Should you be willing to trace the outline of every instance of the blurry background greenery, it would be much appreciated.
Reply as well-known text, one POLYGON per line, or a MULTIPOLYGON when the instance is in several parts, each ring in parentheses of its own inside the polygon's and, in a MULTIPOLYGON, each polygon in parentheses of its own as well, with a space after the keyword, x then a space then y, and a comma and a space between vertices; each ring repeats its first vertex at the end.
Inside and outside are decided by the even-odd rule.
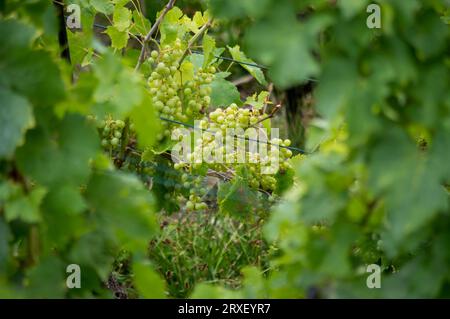
MULTIPOLYGON (((219 47, 239 45, 251 59, 268 67, 267 77, 273 85, 272 99, 284 106, 275 121, 294 142, 312 153, 295 160, 296 182, 272 211, 242 219, 212 210, 205 215, 182 216, 160 213, 158 200, 132 172, 118 171, 101 151, 97 136, 84 119, 96 108, 95 93, 107 91, 117 82, 122 88, 113 107, 123 111, 123 101, 130 101, 127 111, 140 108, 145 89, 129 68, 133 55, 122 57, 120 53, 95 51, 105 56, 94 68, 72 83, 72 68, 59 57, 58 26, 54 6, 47 1, 9 1, 0 4, 0 106, 0 297, 185 297, 246 297, 251 298, 348 297, 450 297, 450 211, 449 207, 450 155, 450 35, 448 22, 449 2, 444 0, 378 0, 382 11, 382 29, 366 28, 368 0, 318 0, 177 1, 177 6, 190 16, 197 10, 208 9, 218 20, 213 32, 219 47), (82 289, 68 290, 65 286, 65 265, 79 263, 83 268, 82 289), (382 265, 382 289, 367 289, 365 266, 373 263, 382 265)), ((97 46, 91 40, 96 31, 88 29, 81 34, 69 34, 71 57, 80 63, 97 46)), ((156 13, 165 5, 165 1, 145 1, 146 16, 153 22, 156 13)), ((242 97, 263 87, 251 78, 239 87, 242 97)), ((94 8, 113 3, 106 0, 81 0, 76 2, 95 13, 94 8)), ((239 65, 232 64, 233 80, 239 80, 247 74, 239 65)), ((142 115, 149 122, 156 122, 154 115, 148 112, 142 115)), ((155 135, 155 130, 137 132, 143 136, 155 135)), ((92 24, 93 16, 86 13, 82 18, 92 24)))

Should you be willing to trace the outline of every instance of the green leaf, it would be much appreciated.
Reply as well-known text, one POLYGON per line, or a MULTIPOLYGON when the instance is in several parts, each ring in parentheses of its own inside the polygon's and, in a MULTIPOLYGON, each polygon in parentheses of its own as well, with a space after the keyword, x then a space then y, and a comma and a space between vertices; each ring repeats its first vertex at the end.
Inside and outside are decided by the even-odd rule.
POLYGON ((261 91, 258 95, 258 93, 256 93, 251 96, 247 97, 246 101, 243 103, 246 104, 250 105, 255 109, 262 109, 269 101, 269 92, 265 91, 261 91))
POLYGON ((389 224, 388 229, 391 240, 386 244, 391 254, 403 238, 417 230, 436 215, 440 210, 444 210, 447 206, 448 196, 440 183, 440 177, 432 161, 416 147, 413 142, 408 140, 407 136, 399 130, 393 129, 385 132, 384 137, 374 149, 369 164, 369 180, 374 191, 385 198, 389 224))
POLYGON ((31 25, 25 24, 16 20, 12 19, 6 20, 0 20, 0 33, 3 34, 2 40, 2 44, 0 48, 0 59, 8 58, 11 54, 17 50, 24 49, 28 49, 31 45, 31 43, 36 33, 35 29, 31 25))
POLYGON ((181 76, 180 81, 182 78, 183 83, 185 83, 192 80, 194 76, 194 64, 186 60, 184 60, 181 65, 180 68, 181 76))
POLYGON ((39 264, 28 271, 28 284, 26 288, 26 293, 29 298, 63 298, 66 289, 65 276, 64 277, 66 266, 59 258, 53 256, 49 256, 42 259, 39 264))
POLYGON ((356 67, 348 59, 335 58, 324 66, 324 72, 320 79, 321 84, 318 88, 316 94, 318 102, 317 103, 317 109, 323 117, 329 119, 334 118, 343 107, 347 105, 350 100, 351 93, 356 89, 358 79, 356 67))
POLYGON ((149 20, 140 12, 138 10, 134 10, 133 13, 133 19, 134 23, 130 31, 134 34, 139 34, 143 36, 145 36, 149 32, 151 28, 151 24, 149 20))
POLYGON ((27 97, 31 103, 41 106, 50 106, 60 101, 65 97, 64 84, 59 69, 48 52, 40 51, 34 51, 22 50, 18 52, 12 52, 8 59, 0 62, 2 69, 0 76, 0 85, 12 87, 17 92, 27 97))
POLYGON ((93 226, 91 221, 86 218, 86 215, 82 214, 88 207, 78 187, 66 185, 59 188, 51 190, 45 198, 42 205, 43 217, 42 229, 43 229, 43 247, 45 251, 49 252, 55 249, 67 249, 66 245, 71 244, 89 230, 93 226))
POLYGON ((137 289, 141 296, 145 298, 152 299, 160 299, 165 298, 165 283, 163 279, 154 271, 150 263, 144 262, 135 262, 133 265, 134 282, 137 289))
POLYGON ((63 211, 68 215, 75 215, 79 214, 85 210, 87 206, 78 188, 69 185, 65 185, 60 188, 56 189, 49 193, 45 200, 47 208, 52 211, 63 211))
POLYGON ((89 49, 91 46, 91 39, 87 38, 86 35, 81 32, 75 32, 67 31, 67 33, 70 51, 71 61, 74 66, 82 63, 89 51, 89 49))
MULTIPOLYGON (((257 67, 244 64, 240 64, 243 68, 247 70, 261 85, 267 85, 267 83, 265 79, 264 74, 261 69, 257 67)), ((239 45, 234 45, 236 46, 232 47, 227 46, 228 49, 233 59, 242 62, 255 64, 255 62, 247 57, 240 49, 239 45)))
MULTIPOLYGON (((205 11, 202 15, 202 12, 198 11, 196 11, 192 19, 192 20, 196 25, 197 28, 199 28, 208 22, 211 17, 208 11, 205 11)), ((194 32, 196 32, 195 30, 194 32)))
POLYGON ((122 7, 116 6, 114 10, 113 17, 113 26, 120 32, 124 32, 128 30, 131 24, 132 14, 132 12, 128 9, 124 7, 122 7))
POLYGON ((228 19, 235 18, 258 17, 262 15, 268 11, 270 7, 273 2, 270 0, 252 0, 238 1, 216 0, 211 0, 211 6, 213 15, 220 18, 228 19))
POLYGON ((116 26, 108 26, 106 32, 110 38, 111 40, 111 44, 112 48, 119 50, 120 50, 127 46, 129 35, 127 31, 123 31, 119 30, 116 26))
POLYGON ((68 184, 75 185, 79 185, 86 182, 90 172, 89 165, 89 160, 94 157, 99 147, 98 137, 93 127, 88 124, 85 119, 71 114, 60 121, 56 121, 54 130, 48 131, 41 127, 38 127, 28 132, 25 145, 17 150, 17 163, 21 171, 46 186, 54 186, 68 184))
POLYGON ((143 88, 140 75, 135 72, 131 69, 123 65, 121 60, 120 60, 110 52, 103 54, 103 59, 94 65, 94 71, 99 83, 94 94, 94 98, 96 102, 101 103, 97 108, 99 114, 103 110, 103 115, 110 113, 117 117, 121 118, 127 115, 133 108, 141 103, 143 98, 143 88), (103 108, 104 104, 110 105, 109 109, 103 108))
POLYGON ((319 70, 317 62, 313 57, 311 51, 315 48, 317 35, 321 28, 325 27, 330 21, 326 16, 313 17, 304 24, 299 23, 295 14, 295 9, 287 5, 274 7, 269 16, 250 27, 245 37, 245 42, 248 49, 248 53, 269 67, 269 74, 275 83, 281 87, 286 87, 303 82, 308 78, 317 74, 319 70))
POLYGON ((217 201, 221 212, 241 217, 244 217, 248 214, 252 212, 254 207, 255 207, 256 195, 248 186, 246 182, 240 177, 237 177, 234 182, 220 183, 217 197, 217 201))
POLYGON ((342 12, 344 17, 347 18, 351 18, 354 16, 363 12, 365 13, 366 12, 366 8, 368 4, 368 0, 362 0, 358 1, 350 0, 341 0, 337 2, 337 3, 342 12))
POLYGON ((254 299, 260 298, 260 299, 268 297, 268 292, 266 282, 262 275, 262 272, 257 268, 253 266, 247 266, 240 271, 244 275, 243 289, 243 293, 245 298, 254 299))
POLYGON ((97 11, 101 13, 103 13, 107 15, 112 14, 114 11, 114 4, 109 0, 89 0, 90 3, 93 8, 97 11))
POLYGON ((160 26, 161 37, 160 41, 162 45, 170 44, 176 40, 176 38, 183 38, 183 36, 187 31, 188 29, 186 25, 184 25, 181 19, 184 13, 177 7, 173 7, 170 11, 168 11, 163 20, 160 26))
POLYGON ((216 76, 211 84, 212 91, 211 94, 211 106, 228 106, 233 103, 240 105, 242 103, 240 99, 240 94, 235 85, 228 81, 222 78, 216 76))
POLYGON ((90 181, 87 188, 86 198, 90 206, 96 213, 105 226, 111 228, 123 241, 132 246, 136 243, 140 247, 145 247, 149 239, 156 233, 158 229, 153 211, 153 200, 151 194, 146 190, 138 179, 130 175, 106 171, 106 172, 95 174, 90 181))
POLYGON ((201 283, 196 285, 194 290, 190 297, 192 299, 241 299, 244 297, 240 291, 231 290, 220 286, 214 286, 205 283, 201 283))
POLYGON ((0 87, 0 99, 2 106, 0 110, 0 140, 2 141, 0 145, 0 158, 8 158, 12 156, 17 146, 23 144, 25 132, 35 124, 31 105, 30 105, 26 99, 2 87, 0 87))
POLYGON ((291 169, 286 170, 288 171, 283 172, 279 172, 274 176, 277 180, 277 185, 276 192, 277 194, 281 194, 288 190, 290 188, 291 188, 294 182, 293 177, 294 179, 294 171, 291 169))
POLYGON ((9 199, 5 206, 5 220, 10 221, 17 219, 21 220, 28 223, 35 223, 41 221, 41 216, 39 207, 46 193, 46 189, 41 187, 33 189, 28 195, 21 194, 17 197, 9 199))
POLYGON ((216 45, 215 40, 214 38, 206 34, 203 37, 203 43, 202 41, 203 47, 203 56, 204 54, 203 67, 209 66, 208 65, 213 61, 214 57, 215 45, 216 45))
POLYGON ((414 24, 408 31, 408 39, 414 46, 417 54, 421 59, 430 58, 446 50, 446 38, 448 41, 449 33, 449 27, 443 23, 435 12, 428 11, 428 12, 422 14, 420 18, 421 24, 414 24))
POLYGON ((160 121, 154 108, 151 101, 152 101, 149 96, 148 98, 143 100, 146 101, 133 109, 130 115, 136 130, 138 138, 138 143, 140 147, 144 148, 152 146, 156 140, 156 136, 157 136, 161 129, 160 121))
POLYGON ((83 266, 90 266, 95 269, 98 275, 102 280, 106 280, 111 271, 112 264, 114 260, 113 253, 116 247, 113 242, 100 232, 91 232, 81 237, 73 246, 69 254, 69 262, 83 266))
POLYGON ((1 217, 0 220, 0 273, 5 273, 9 259, 9 255, 10 251, 9 246, 9 242, 11 238, 11 234, 8 226, 1 217))

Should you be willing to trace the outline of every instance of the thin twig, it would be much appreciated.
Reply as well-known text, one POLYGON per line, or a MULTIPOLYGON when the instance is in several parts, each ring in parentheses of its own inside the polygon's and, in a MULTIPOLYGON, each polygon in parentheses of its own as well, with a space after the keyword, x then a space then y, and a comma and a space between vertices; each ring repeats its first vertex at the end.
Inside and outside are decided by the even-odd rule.
POLYGON ((232 80, 233 85, 238 86, 245 84, 252 81, 255 78, 251 75, 246 75, 244 76, 239 78, 233 81, 232 80))
POLYGON ((269 114, 265 117, 259 120, 255 123, 249 126, 249 127, 253 127, 266 120, 274 117, 275 113, 280 109, 281 109, 281 104, 277 104, 272 110, 270 114, 269 114))
POLYGON ((143 43, 140 54, 135 70, 138 70, 144 61, 145 59, 147 44, 150 40, 159 27, 159 26, 167 13, 169 11, 173 8, 176 1, 177 0, 169 0, 169 1, 160 15, 153 25, 151 29, 145 37, 143 41, 143 43))

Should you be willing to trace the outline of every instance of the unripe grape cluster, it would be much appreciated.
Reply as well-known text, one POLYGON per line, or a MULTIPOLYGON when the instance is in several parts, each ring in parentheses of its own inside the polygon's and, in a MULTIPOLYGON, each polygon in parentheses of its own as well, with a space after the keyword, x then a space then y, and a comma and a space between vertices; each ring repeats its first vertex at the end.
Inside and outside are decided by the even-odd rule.
MULTIPOLYGON (((215 66, 211 65, 204 67, 194 68, 194 72, 184 78, 183 67, 180 63, 186 47, 186 43, 178 39, 171 44, 163 46, 158 50, 152 50, 148 61, 152 69, 148 82, 150 92, 154 105, 160 116, 173 121, 189 122, 193 120, 200 120, 200 127, 203 131, 200 138, 196 141, 194 148, 185 160, 174 164, 174 168, 180 172, 183 191, 180 195, 187 211, 203 210, 208 207, 202 199, 206 195, 206 190, 202 185, 205 179, 202 175, 205 171, 205 163, 207 168, 220 173, 231 174, 231 179, 239 167, 245 164, 249 186, 258 190, 263 190, 273 193, 277 187, 277 180, 274 176, 280 171, 284 171, 290 168, 289 159, 292 155, 291 151, 285 147, 290 146, 290 141, 273 138, 267 142, 259 141, 267 144, 267 154, 258 153, 260 148, 241 150, 248 143, 245 136, 241 136, 242 141, 236 145, 234 151, 225 145, 227 129, 241 129, 245 130, 250 127, 256 127, 266 117, 259 109, 241 108, 234 103, 224 109, 218 108, 206 116, 206 112, 211 103, 211 84, 217 71, 215 66), (222 160, 206 162, 202 159, 198 160, 197 155, 206 153, 222 160), (272 172, 263 171, 275 161, 280 165, 274 167, 272 172), (222 132, 223 139, 221 143, 215 140, 217 131, 222 132), (242 161, 242 153, 245 159, 242 161)), ((159 141, 171 137, 173 129, 177 130, 181 126, 162 120, 164 131, 157 136, 159 141)))
POLYGON ((206 194, 207 190, 206 188, 202 186, 204 181, 204 177, 198 176, 193 177, 187 173, 183 173, 181 178, 184 188, 189 189, 189 196, 186 202, 185 206, 187 211, 193 211, 206 210, 208 207, 206 203, 201 198, 206 194))
POLYGON ((188 81, 184 84, 183 96, 185 101, 186 113, 189 117, 198 118, 200 114, 203 114, 210 104, 211 100, 210 94, 212 90, 210 85, 213 80, 216 69, 213 65, 204 69, 201 67, 198 69, 192 80, 188 81))
MULTIPOLYGON (((204 69, 200 67, 193 76, 192 80, 184 81, 179 70, 179 63, 184 53, 183 47, 186 45, 179 39, 176 39, 173 45, 166 45, 159 51, 153 49, 148 60, 153 69, 148 80, 149 89, 152 96, 153 103, 160 116, 172 120, 176 120, 186 122, 190 119, 197 119, 211 103, 211 89, 210 85, 213 80, 216 69, 213 65, 204 69)), ((158 135, 158 139, 161 140, 170 136, 173 124, 163 120, 164 131, 158 135)))
MULTIPOLYGON (((241 128, 244 130, 249 127, 258 123, 264 117, 259 110, 251 109, 239 108, 235 103, 223 110, 219 108, 209 114, 209 119, 205 118, 200 121, 200 128, 203 130, 201 136, 196 140, 192 152, 186 155, 186 162, 180 161, 174 165, 174 169, 184 170, 188 170, 192 173, 201 168, 205 163, 212 170, 225 173, 230 172, 236 172, 239 165, 244 164, 238 160, 241 160, 242 150, 238 147, 245 147, 246 143, 245 136, 234 137, 235 144, 231 148, 226 146, 227 139, 226 138, 227 129, 232 129, 241 128), (222 162, 213 161, 205 161, 204 158, 198 158, 199 154, 207 154, 222 162), (221 141, 216 140, 222 137, 221 141), (219 131, 219 135, 215 134, 219 131)), ((274 192, 277 187, 277 181, 275 175, 279 172, 285 171, 291 168, 289 160, 292 156, 292 151, 288 148, 292 142, 288 139, 284 140, 273 138, 267 141, 261 140, 258 141, 258 147, 256 150, 244 149, 245 158, 244 162, 247 169, 247 179, 251 188, 264 190, 270 192, 274 192), (267 152, 263 155, 260 151, 261 143, 265 144, 267 152), (271 163, 278 163, 278 166, 271 166, 271 163)))
MULTIPOLYGON (((160 51, 153 50, 149 59, 149 63, 153 66, 153 70, 148 80, 149 89, 152 96, 154 106, 160 115, 171 120, 187 121, 187 117, 183 113, 182 106, 182 102, 179 96, 179 91, 181 86, 179 82, 176 78, 176 73, 178 72, 179 62, 183 54, 182 43, 178 38, 172 47, 167 45, 160 51)), ((162 135, 158 136, 160 140, 165 136, 170 136, 170 130, 169 123, 163 122, 165 129, 162 135)))
POLYGON ((125 122, 121 120, 107 119, 100 123, 101 128, 102 132, 102 139, 101 143, 104 148, 109 149, 114 149, 118 147, 120 143, 123 134, 123 130, 125 126, 125 122))
POLYGON ((210 122, 210 128, 220 128, 224 133, 227 128, 241 128, 245 129, 251 126, 256 124, 260 121, 262 117, 260 111, 255 109, 240 108, 234 103, 225 109, 218 108, 209 114, 210 122))

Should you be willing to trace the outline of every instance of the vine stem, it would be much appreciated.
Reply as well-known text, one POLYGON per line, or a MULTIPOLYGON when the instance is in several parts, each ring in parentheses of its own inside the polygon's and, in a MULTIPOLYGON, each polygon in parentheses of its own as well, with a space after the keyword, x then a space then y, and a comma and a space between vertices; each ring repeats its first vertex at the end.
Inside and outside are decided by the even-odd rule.
POLYGON ((145 37, 143 41, 141 50, 139 58, 137 64, 135 68, 135 71, 139 70, 140 66, 141 66, 145 59, 147 44, 152 38, 153 34, 156 32, 165 16, 169 10, 170 11, 173 8, 176 1, 177 0, 169 0, 169 1, 160 15, 153 25, 150 30, 145 37))
POLYGON ((262 122, 266 120, 274 117, 275 113, 281 109, 281 104, 277 104, 267 116, 259 120, 254 124, 249 126, 250 127, 254 127, 261 123, 262 122))

